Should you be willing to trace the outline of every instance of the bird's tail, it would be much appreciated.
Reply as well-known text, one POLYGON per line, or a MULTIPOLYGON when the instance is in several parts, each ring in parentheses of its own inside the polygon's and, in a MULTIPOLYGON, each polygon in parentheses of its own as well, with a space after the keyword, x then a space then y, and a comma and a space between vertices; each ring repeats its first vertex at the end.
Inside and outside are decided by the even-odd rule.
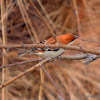
POLYGON ((24 52, 19 52, 18 55, 18 57, 22 57, 29 54, 31 52, 27 51, 22 51, 24 52))
POLYGON ((18 53, 18 57, 22 57, 26 55, 34 54, 34 50, 38 50, 35 48, 34 48, 30 50, 25 50, 21 49, 19 49, 23 51, 21 52, 18 53))

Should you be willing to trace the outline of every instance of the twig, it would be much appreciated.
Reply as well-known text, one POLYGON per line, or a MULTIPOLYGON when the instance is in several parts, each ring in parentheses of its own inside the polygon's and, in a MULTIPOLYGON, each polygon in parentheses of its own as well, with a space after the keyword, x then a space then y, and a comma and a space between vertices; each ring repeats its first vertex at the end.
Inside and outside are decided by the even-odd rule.
POLYGON ((40 67, 40 65, 42 65, 46 63, 50 60, 52 59, 50 58, 48 58, 44 60, 32 67, 28 69, 23 72, 22 72, 14 77, 10 80, 1 85, 0 84, 0 89, 10 84, 16 80, 29 73, 30 72, 34 71, 35 69, 40 67))
POLYGON ((49 74, 42 65, 41 67, 45 72, 48 76, 54 85, 57 89, 61 97, 63 98, 62 94, 57 86, 54 81, 49 74))
POLYGON ((99 55, 100 53, 100 51, 98 50, 85 48, 81 48, 76 46, 71 46, 60 44, 17 44, 13 45, 0 45, 0 49, 5 48, 62 48, 71 50, 80 51, 81 52, 94 54, 99 55))
POLYGON ((5 65, 0 66, 0 68, 4 68, 13 66, 18 65, 26 64, 27 63, 39 61, 44 60, 42 59, 31 59, 33 60, 24 61, 11 64, 5 65))

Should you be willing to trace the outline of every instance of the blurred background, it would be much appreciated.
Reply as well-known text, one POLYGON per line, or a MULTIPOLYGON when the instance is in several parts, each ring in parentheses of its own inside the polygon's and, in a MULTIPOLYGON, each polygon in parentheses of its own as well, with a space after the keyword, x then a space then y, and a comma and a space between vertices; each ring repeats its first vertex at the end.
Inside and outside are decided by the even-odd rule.
MULTIPOLYGON (((75 5, 78 9, 78 11, 81 24, 81 38, 89 40, 94 41, 100 42, 100 0, 31 0, 37 8, 48 24, 50 23, 52 27, 52 29, 56 35, 62 35, 68 33, 72 33, 75 35, 80 37, 78 30, 77 18, 76 16, 75 5)), ((97 60, 87 65, 84 64, 84 60, 59 60, 45 64, 44 67, 49 74, 52 78, 62 94, 64 99, 67 100, 100 100, 100 59, 97 59, 97 60)), ((12 44, 10 45, 19 44, 26 44, 35 43, 38 41, 42 41, 52 36, 43 22, 40 18, 41 18, 36 12, 36 11, 32 5, 30 5, 29 1, 25 0, 0 0, 0 8, 1 14, 0 19, 1 17, 0 24, 0 43, 3 44, 12 44), (34 33, 37 34, 38 39, 34 38, 34 33), (6 42, 2 42, 2 38, 4 41, 6 42)), ((38 100, 39 96, 39 91, 41 82, 40 73, 40 69, 36 69, 36 70, 30 73, 15 81, 11 84, 7 86, 6 96, 6 100, 38 100)), ((5 64, 10 64, 18 62, 25 61, 33 59, 37 59, 39 58, 33 55, 29 55, 24 57, 18 57, 17 53, 21 51, 14 49, 10 50, 8 49, 5 51, 0 50, 1 53, 0 58, 0 65, 5 64), (2 51, 3 53, 4 51, 6 56, 2 55, 2 51)), ((41 100, 63 100, 59 97, 60 95, 56 88, 49 78, 45 72, 44 75, 44 82, 42 85, 43 91, 43 95, 41 100)), ((7 68, 7 73, 6 71, 7 76, 6 79, 9 80, 16 75, 17 75, 21 72, 22 72, 38 63, 39 62, 30 62, 32 63, 23 64, 18 66, 18 65, 7 68)), ((95 49, 99 50, 100 48, 100 44, 92 42, 84 41, 77 39, 73 44, 73 45, 78 46, 82 46, 91 49, 95 49)), ((71 51, 72 50, 67 50, 65 54, 65 55, 70 54, 82 54, 81 52, 71 51)), ((2 84, 2 73, 3 73, 2 69, 0 69, 0 84, 2 84)), ((2 91, 0 88, 0 99, 2 96, 2 91)))

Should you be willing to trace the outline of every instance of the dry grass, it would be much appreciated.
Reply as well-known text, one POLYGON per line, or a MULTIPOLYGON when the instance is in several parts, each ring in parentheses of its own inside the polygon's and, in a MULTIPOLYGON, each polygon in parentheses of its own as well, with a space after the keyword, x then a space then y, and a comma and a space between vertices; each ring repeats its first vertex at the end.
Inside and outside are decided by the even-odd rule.
MULTIPOLYGON (((53 62, 47 63, 44 67, 53 79, 61 92, 65 100, 100 100, 100 97, 86 97, 87 96, 94 96, 98 95, 100 96, 100 77, 99 79, 100 73, 100 64, 99 59, 88 65, 84 65, 82 59, 81 61, 69 60, 61 60, 53 62)), ((6 0, 7 2, 7 11, 6 11, 4 16, 2 17, 1 15, 1 23, 3 18, 7 17, 7 29, 6 27, 7 35, 7 44, 11 44, 36 43, 33 41, 42 41, 52 36, 44 22, 42 21, 41 21, 40 17, 29 3, 27 0, 22 0, 24 1, 23 5, 19 5, 18 0, 6 0), (23 6, 25 8, 20 8, 23 6)), ((71 32, 76 35, 79 36, 78 32, 78 28, 76 16, 74 8, 73 0, 41 0, 42 4, 37 2, 41 1, 39 0, 32 0, 35 5, 43 16, 46 22, 51 24, 50 28, 56 35, 60 35, 71 32)), ((100 5, 99 7, 100 1, 98 0, 88 0, 90 1, 84 0, 74 0, 77 1, 77 7, 79 12, 79 16, 81 23, 81 38, 100 42, 100 14, 99 9, 100 11, 100 5)), ((38 100, 40 84, 41 83, 40 78, 40 73, 38 68, 37 70, 36 70, 21 78, 17 80, 11 84, 6 87, 8 91, 6 96, 8 100, 38 100)), ((45 72, 44 75, 44 84, 41 84, 43 88, 43 93, 42 100, 59 100, 59 93, 51 81, 46 74, 45 72)), ((28 63, 18 66, 14 66, 9 68, 8 71, 7 80, 11 79, 13 77, 18 74, 35 65, 38 62, 30 62, 32 63, 28 63)), ((19 62, 17 61, 22 61, 34 59, 37 59, 37 57, 33 55, 32 56, 22 57, 21 58, 17 57, 17 53, 20 51, 13 49, 15 50, 8 51, 10 50, 7 50, 7 54, 8 62, 9 64, 19 62)), ((100 44, 84 41, 82 41, 82 46, 89 48, 98 49, 100 44)), ((73 45, 81 46, 80 45, 80 39, 77 39, 73 45)), ((2 32, 2 27, 0 27, 0 42, 3 37, 2 32)), ((66 54, 73 53, 79 53, 77 52, 67 51, 66 54)), ((0 63, 2 66, 2 55, 0 57, 1 61, 0 63)), ((2 70, 0 70, 0 76, 2 76, 2 70)), ((2 91, 0 89, 0 99, 2 95, 1 96, 2 91)), ((2 54, 2 50, 0 50, 1 54, 2 54)), ((0 77, 0 80, 2 80, 2 77, 0 77)), ((0 81, 1 85, 2 81, 0 81)))

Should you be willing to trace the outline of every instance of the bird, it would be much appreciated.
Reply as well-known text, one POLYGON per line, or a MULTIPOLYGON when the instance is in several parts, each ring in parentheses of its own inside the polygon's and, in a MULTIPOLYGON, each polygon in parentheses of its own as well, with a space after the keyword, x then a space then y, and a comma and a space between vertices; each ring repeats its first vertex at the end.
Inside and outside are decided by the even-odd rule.
MULTIPOLYGON (((60 48, 52 48, 54 49, 48 48, 34 48, 28 51, 20 52, 18 54, 19 58, 20 57, 24 56, 28 54, 32 55, 33 54, 34 54, 43 58, 48 58, 46 57, 53 58, 54 58, 63 54, 64 52, 65 54, 66 49, 60 48)), ((54 37, 50 37, 50 38, 39 43, 37 44, 57 44, 58 43, 67 45, 71 45, 76 38, 77 40, 77 36, 75 36, 69 33, 66 33, 68 34, 57 36, 56 35, 56 39, 55 41, 54 37), (57 39, 57 43, 56 41, 57 39)))

